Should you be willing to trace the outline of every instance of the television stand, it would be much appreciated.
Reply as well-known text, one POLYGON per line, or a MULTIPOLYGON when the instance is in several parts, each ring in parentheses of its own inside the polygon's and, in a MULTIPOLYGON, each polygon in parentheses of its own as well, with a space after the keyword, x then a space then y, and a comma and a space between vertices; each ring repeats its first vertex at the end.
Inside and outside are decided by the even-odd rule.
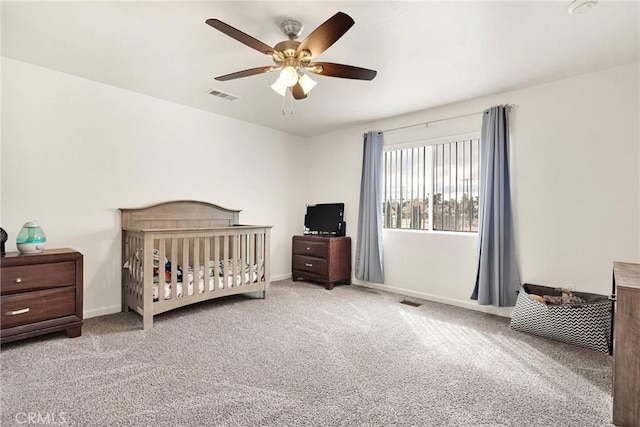
POLYGON ((342 282, 351 285, 351 237, 334 237, 327 235, 299 235, 293 237, 292 248, 292 280, 295 282, 302 279, 323 283, 327 290, 332 290, 335 283, 342 282))

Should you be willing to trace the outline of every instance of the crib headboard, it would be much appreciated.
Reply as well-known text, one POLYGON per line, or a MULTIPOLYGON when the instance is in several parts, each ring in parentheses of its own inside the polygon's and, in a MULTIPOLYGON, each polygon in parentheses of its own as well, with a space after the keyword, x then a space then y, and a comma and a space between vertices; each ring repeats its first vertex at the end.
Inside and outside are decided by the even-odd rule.
POLYGON ((122 225, 122 229, 172 229, 195 228, 227 227, 239 224, 239 210, 227 209, 214 204, 200 201, 183 200, 161 203, 141 208, 120 208, 122 225))

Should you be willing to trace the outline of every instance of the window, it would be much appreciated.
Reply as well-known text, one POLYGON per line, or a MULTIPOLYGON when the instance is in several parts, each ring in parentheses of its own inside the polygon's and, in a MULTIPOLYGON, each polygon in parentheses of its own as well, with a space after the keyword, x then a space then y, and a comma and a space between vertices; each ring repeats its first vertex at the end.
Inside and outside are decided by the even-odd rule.
POLYGON ((429 145, 384 151, 383 203, 384 228, 474 232, 478 230, 479 139, 475 138, 437 145, 429 145))

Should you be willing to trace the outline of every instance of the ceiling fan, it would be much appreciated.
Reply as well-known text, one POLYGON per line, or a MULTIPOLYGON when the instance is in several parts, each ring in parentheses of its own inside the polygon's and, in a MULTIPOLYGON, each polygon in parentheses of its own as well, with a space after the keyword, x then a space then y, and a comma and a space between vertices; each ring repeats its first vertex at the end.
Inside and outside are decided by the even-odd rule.
POLYGON ((294 20, 288 20, 281 23, 281 28, 288 38, 272 47, 217 19, 207 19, 207 24, 240 42, 271 57, 276 65, 266 66, 248 69, 216 77, 217 81, 225 81, 280 70, 280 78, 270 87, 283 96, 290 87, 294 99, 304 99, 316 83, 305 72, 326 76, 362 80, 371 80, 376 77, 377 72, 373 70, 347 65, 325 62, 311 62, 311 60, 321 54, 332 45, 350 29, 355 23, 351 17, 342 12, 338 12, 314 30, 301 42, 296 40, 302 32, 302 24, 294 20))

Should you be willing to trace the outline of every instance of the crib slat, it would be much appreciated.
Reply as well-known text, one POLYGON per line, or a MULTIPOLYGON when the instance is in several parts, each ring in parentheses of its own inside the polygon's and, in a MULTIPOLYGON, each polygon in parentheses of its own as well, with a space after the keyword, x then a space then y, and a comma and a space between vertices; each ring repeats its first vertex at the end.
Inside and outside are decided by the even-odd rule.
POLYGON ((166 284, 165 273, 165 267, 166 247, 166 243, 165 239, 159 239, 159 243, 158 248, 159 252, 158 263, 158 296, 159 301, 165 300, 165 288, 166 284))
POLYGON ((200 293, 200 274, 199 276, 200 268, 200 238, 196 237, 193 240, 193 294, 200 293))
MULTIPOLYGON (((122 273, 124 276, 122 277, 123 287, 123 292, 126 292, 126 298, 130 298, 132 290, 132 285, 134 281, 134 272, 135 270, 133 254, 134 244, 134 239, 131 234, 127 233, 126 238, 125 244, 126 250, 123 254, 122 264, 123 268, 126 262, 129 267, 128 271, 123 269, 122 273)), ((129 308, 128 301, 124 300, 124 304, 127 304, 126 312, 129 308)), ((123 311, 125 308, 123 305, 123 311)))
POLYGON ((240 275, 242 268, 241 257, 242 259, 243 241, 243 236, 244 235, 240 234, 236 236, 237 246, 234 256, 234 260, 236 261, 236 265, 234 268, 234 278, 237 286, 242 286, 242 281, 240 275))
POLYGON ((204 280, 203 288, 204 286, 204 292, 208 292, 210 290, 209 286, 210 280, 210 241, 211 241, 209 237, 205 237, 204 240, 204 277, 203 282, 204 280))
POLYGON ((248 233, 248 243, 247 247, 249 259, 248 263, 249 267, 248 272, 248 283, 253 283, 253 277, 255 258, 254 250, 255 250, 255 233, 248 233))
MULTIPOLYGON (((143 301, 144 299, 145 284, 144 281, 144 275, 142 272, 137 278, 137 284, 138 296, 139 300, 143 301)), ((147 239, 139 238, 137 242, 137 246, 140 251, 141 249, 139 261, 143 270, 144 268, 144 260, 145 240, 149 240, 147 239)), ((144 302, 139 306, 144 307, 144 302)))
POLYGON ((246 262, 247 238, 247 234, 240 234, 241 244, 240 259, 239 280, 241 286, 247 283, 245 275, 246 273, 246 262))
POLYGON ((239 286, 238 279, 238 267, 237 262, 240 243, 240 236, 236 234, 233 238, 234 245, 232 250, 231 271, 231 278, 233 286, 239 286))
MULTIPOLYGON (((143 329, 147 330, 151 328, 153 324, 153 316, 154 312, 153 303, 153 255, 149 256, 144 256, 143 261, 143 277, 144 277, 142 306, 143 324, 143 329)), ((154 245, 153 244, 153 234, 145 235, 143 246, 143 254, 153 254, 154 245)))
MULTIPOLYGON (((142 307, 141 300, 143 294, 142 283, 142 279, 141 274, 144 266, 140 264, 141 259, 135 259, 136 265, 134 272, 134 287, 132 291, 135 297, 138 306, 142 307)), ((135 237, 133 239, 135 246, 135 254, 137 255, 139 251, 143 249, 142 239, 135 237)), ((142 254, 142 252, 139 253, 142 254)))
POLYGON ((182 263, 183 272, 182 291, 182 298, 187 297, 189 294, 189 238, 183 238, 182 263))
MULTIPOLYGON (((264 280, 265 284, 270 284, 270 252, 269 254, 270 246, 270 229, 266 229, 264 233, 265 244, 265 248, 263 257, 264 263, 264 280)), ((266 287, 264 294, 266 297, 266 287)))
POLYGON ((264 234, 256 234, 256 254, 257 260, 256 258, 257 267, 256 272, 257 270, 257 281, 259 282, 261 281, 263 264, 264 257, 263 252, 262 241, 264 234))
POLYGON ((129 308, 128 304, 129 286, 130 276, 124 267, 125 264, 130 258, 129 252, 130 248, 130 236, 126 231, 122 231, 122 239, 121 256, 120 263, 122 270, 121 272, 122 276, 122 292, 121 307, 121 311, 126 312, 129 308))
POLYGON ((173 237, 171 240, 171 299, 177 299, 177 293, 178 283, 177 279, 178 267, 178 255, 177 251, 178 239, 173 237))
POLYGON ((129 307, 129 303, 128 301, 130 297, 131 287, 131 273, 133 270, 131 253, 132 247, 132 236, 127 232, 123 230, 123 243, 121 259, 122 271, 122 285, 123 283, 121 310, 124 311, 128 311, 129 307), (128 261, 129 271, 125 270, 124 266, 128 261))
POLYGON ((215 235, 214 240, 214 268, 213 272, 214 276, 214 290, 220 289, 220 272, 219 268, 220 264, 220 254, 219 237, 215 235))
POLYGON ((223 238, 223 249, 224 257, 223 261, 224 268, 223 287, 225 288, 229 287, 228 276, 229 278, 229 235, 225 234, 223 238))

